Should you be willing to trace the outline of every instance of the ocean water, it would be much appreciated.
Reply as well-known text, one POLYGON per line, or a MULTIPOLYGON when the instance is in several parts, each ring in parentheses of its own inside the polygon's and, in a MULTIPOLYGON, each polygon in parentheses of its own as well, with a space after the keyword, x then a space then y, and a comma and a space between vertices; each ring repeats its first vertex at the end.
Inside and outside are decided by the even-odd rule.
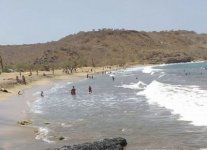
POLYGON ((147 149, 203 149, 207 148, 207 69, 207 62, 196 62, 192 63, 164 65, 141 67, 135 67, 111 72, 107 74, 94 76, 94 79, 83 79, 79 81, 71 82, 58 83, 48 90, 44 91, 44 97, 40 97, 40 93, 36 92, 32 95, 36 99, 28 102, 29 109, 27 113, 33 122, 34 127, 38 129, 36 136, 36 140, 40 142, 46 143, 49 147, 53 147, 66 144, 73 144, 93 141, 99 139, 122 136, 127 139, 128 145, 126 149, 130 150, 147 149), (77 91, 77 96, 71 96, 69 92, 73 85, 77 91), (87 93, 89 84, 92 88, 92 94, 87 93), (62 136, 66 138, 62 142, 57 139, 62 136), (116 77, 113 82, 112 76, 116 77))

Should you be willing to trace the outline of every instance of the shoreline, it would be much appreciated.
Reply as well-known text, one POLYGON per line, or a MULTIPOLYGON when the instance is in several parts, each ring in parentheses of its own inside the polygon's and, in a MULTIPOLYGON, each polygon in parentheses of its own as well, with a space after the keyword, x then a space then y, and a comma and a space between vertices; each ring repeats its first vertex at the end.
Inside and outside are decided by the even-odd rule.
MULTIPOLYGON (((47 88, 51 88, 56 83, 75 81, 85 78, 87 74, 94 75, 100 74, 103 70, 103 67, 99 67, 98 69, 94 68, 92 68, 96 70, 93 72, 87 71, 83 72, 83 71, 72 74, 65 74, 61 73, 56 70, 56 75, 51 77, 51 74, 47 74, 47 77, 40 77, 39 80, 34 80, 30 82, 26 85, 19 85, 12 87, 8 88, 9 91, 12 91, 12 93, 3 93, 2 91, 0 95, 4 94, 3 95, 5 96, 0 96, 0 108, 1 110, 2 103, 6 103, 6 108, 5 106, 4 111, 0 110, 0 118, 5 118, 9 118, 10 122, 4 121, 7 122, 1 121, 0 127, 5 131, 2 133, 0 133, 0 137, 6 137, 8 136, 13 138, 12 142, 7 140, 8 144, 7 147, 3 147, 3 149, 12 149, 15 147, 9 147, 9 143, 12 144, 19 141, 18 137, 21 137, 22 139, 26 137, 27 141, 22 142, 25 144, 30 144, 34 146, 38 143, 39 144, 40 144, 43 148, 45 144, 40 140, 40 141, 35 139, 36 134, 35 133, 35 128, 32 124, 27 126, 28 125, 22 126, 16 123, 19 121, 27 120, 29 118, 21 111, 24 110, 27 104, 26 103, 27 99, 29 99, 29 101, 32 101, 31 92, 34 89, 39 89, 38 92, 41 89, 47 88), (19 89, 24 90, 26 96, 22 95, 20 96, 19 97, 17 93, 19 89), (10 132, 12 131, 13 133, 10 132)), ((134 65, 129 65, 126 67, 118 67, 116 66, 109 69, 104 70, 105 71, 113 71, 121 69, 125 69, 130 68, 139 67, 143 68, 149 66, 157 66, 154 64, 144 64, 146 65, 132 64, 134 65)), ((46 145, 44 149, 48 148, 46 145)), ((88 67, 87 70, 91 70, 88 67)), ((163 64, 159 64, 157 65, 161 65, 163 64)), ((193 62, 188 62, 191 63, 193 62)), ((195 62, 198 63, 200 62, 195 62)))
POLYGON ((51 71, 39 71, 39 75, 36 75, 36 72, 33 71, 32 73, 33 75, 32 76, 28 76, 29 72, 23 72, 22 75, 24 75, 26 78, 27 83, 26 85, 22 84, 17 84, 16 81, 15 77, 20 75, 19 74, 18 72, 6 73, 2 73, 0 76, 0 87, 5 89, 9 91, 11 93, 0 92, 0 103, 2 100, 6 100, 12 97, 13 96, 18 96, 18 91, 23 91, 37 85, 45 85, 50 84, 57 81, 65 80, 69 80, 72 78, 85 77, 88 75, 87 74, 92 76, 103 72, 111 71, 119 69, 123 68, 122 67, 116 66, 107 66, 103 67, 88 67, 78 68, 77 71, 71 74, 66 74, 61 71, 63 70, 55 70, 55 74, 53 75, 51 71), (42 75, 44 72, 45 76, 42 75), (92 71, 89 70, 93 69, 92 70, 92 71))
MULTIPOLYGON (((32 102, 36 98, 32 95, 33 91, 40 91, 46 89, 52 88, 56 83, 60 83, 80 80, 86 77, 87 74, 92 75, 96 75, 101 73, 104 71, 113 71, 119 69, 123 69, 115 66, 113 67, 107 68, 103 70, 103 67, 95 68, 93 72, 85 71, 78 72, 73 74, 64 74, 56 70, 56 75, 51 77, 51 74, 47 73, 47 77, 41 77, 35 80, 31 80, 27 85, 14 85, 6 89, 12 93, 8 93, 0 92, 0 116, 1 120, 0 127, 5 131, 0 133, 2 143, 0 147, 6 150, 10 150, 14 149, 15 145, 23 145, 30 144, 34 149, 36 144, 40 144, 42 148, 48 148, 45 143, 40 140, 35 140, 37 129, 33 124, 23 125, 18 124, 18 121, 27 121, 32 122, 26 112, 28 108, 28 101, 32 102), (22 96, 17 94, 19 90, 24 91, 22 96), (6 140, 7 138, 12 140, 6 140)), ((22 149, 25 149, 26 146, 21 146, 22 149)), ((17 71, 16 73, 12 73, 12 75, 18 74, 17 71)), ((24 73, 27 74, 27 72, 24 73)))
MULTIPOLYGON (((0 124, 0 127, 5 131, 2 133, 0 133, 0 137, 10 137, 14 140, 5 140, 7 143, 6 148, 5 145, 3 149, 11 150, 15 147, 9 147, 21 143, 21 145, 31 145, 32 148, 35 148, 35 145, 39 144, 41 148, 47 149, 49 144, 41 141, 43 140, 38 140, 35 138, 38 133, 38 127, 35 127, 34 124, 24 125, 23 126, 17 123, 19 121, 31 121, 28 115, 23 110, 27 109, 27 101, 33 102, 35 100, 35 96, 32 96, 33 92, 43 91, 53 87, 57 83, 64 84, 64 82, 77 81, 86 78, 86 74, 92 75, 96 75, 100 74, 104 71, 108 72, 123 69, 134 68, 138 67, 142 68, 150 66, 158 66, 154 64, 146 64, 142 65, 138 64, 130 64, 125 67, 112 66, 108 67, 103 70, 103 67, 94 68, 90 67, 78 70, 76 73, 70 74, 65 74, 60 70, 55 70, 55 76, 52 75, 51 72, 46 72, 46 76, 39 75, 40 77, 36 79, 32 80, 26 85, 15 85, 7 89, 13 93, 5 93, 1 92, 0 97, 0 110, 3 103, 7 103, 6 107, 4 108, 5 112, 0 111, 0 118, 5 118, 9 117, 10 120, 9 125, 6 120, 6 125, 4 122, 0 124), (18 90, 24 90, 24 94, 19 96, 17 95, 18 90), (93 72, 90 72, 90 69, 93 69, 93 72), (25 136, 26 138, 28 140, 25 140, 25 136), (13 133, 9 132, 12 131, 13 133)), ((21 149, 26 149, 26 146, 22 146, 21 149)), ((24 72, 26 76, 29 72, 24 72)), ((162 65, 161 63, 157 65, 162 65)), ((53 147, 53 144, 50 145, 53 147)), ((17 72, 14 74, 18 74, 17 72)), ((36 74, 32 73, 36 76, 36 74)), ((61 143, 60 144, 61 147, 61 143)))
POLYGON ((117 65, 112 66, 94 67, 86 67, 78 68, 77 71, 71 74, 66 74, 61 71, 63 70, 55 70, 55 75, 52 74, 52 71, 39 71, 39 75, 37 76, 35 71, 32 72, 33 76, 28 76, 30 72, 23 72, 22 75, 26 76, 26 78, 28 82, 26 85, 22 84, 17 84, 15 80, 14 80, 16 76, 20 76, 18 72, 6 73, 2 73, 0 76, 0 81, 2 80, 5 81, 6 79, 6 82, 0 82, 0 89, 1 88, 5 88, 12 93, 8 93, 0 92, 0 103, 2 100, 6 100, 13 96, 18 96, 18 91, 22 91, 31 88, 36 85, 46 85, 59 80, 66 80, 72 78, 79 77, 83 77, 87 75, 95 75, 104 72, 113 71, 121 69, 125 69, 133 67, 143 67, 152 66, 171 65, 179 64, 198 63, 204 62, 206 61, 201 61, 197 60, 199 61, 184 62, 178 63, 158 64, 143 64, 133 63, 129 63, 124 66, 121 67, 117 65), (45 72, 46 76, 41 75, 45 72), (89 70, 93 69, 93 71, 92 72, 89 70))
MULTIPOLYGON (((40 145, 41 148, 47 149, 49 144, 36 139, 38 128, 32 124, 26 125, 21 125, 16 122, 21 121, 31 121, 25 112, 21 112, 28 108, 27 100, 31 102, 36 98, 32 94, 32 90, 40 91, 44 89, 48 89, 53 87, 55 83, 60 83, 80 80, 86 77, 87 74, 91 75, 95 75, 102 74, 102 72, 107 72, 116 71, 122 69, 132 68, 137 67, 141 67, 153 66, 153 64, 146 64, 142 65, 138 64, 129 64, 123 67, 116 66, 112 66, 104 67, 95 67, 97 68, 90 67, 84 68, 72 74, 63 74, 61 70, 55 70, 55 76, 52 75, 51 72, 46 72, 46 77, 41 76, 37 79, 32 80, 26 85, 16 85, 6 88, 13 93, 6 93, 0 92, 0 109, 3 102, 7 104, 5 108, 5 113, 0 113, 0 118, 11 116, 11 121, 9 126, 4 124, 0 124, 0 126, 6 131, 2 133, 1 132, 0 137, 12 137, 13 142, 6 140, 7 144, 3 149, 12 150, 14 145, 18 144, 25 145, 30 144, 34 149, 36 144, 40 145), (17 94, 19 90, 24 91, 24 94, 19 96, 17 94), (19 106, 15 111, 13 110, 17 105, 19 106), (25 139, 24 135, 26 135, 27 139, 28 140, 24 141, 25 139), (12 114, 18 114, 18 117, 17 117, 12 114), (90 69, 93 69, 93 72, 90 72, 90 69), (10 133, 11 130, 14 133, 10 133)), ((21 148, 25 150, 27 146, 23 146, 21 148)), ((19 74, 16 71, 13 75, 19 74)), ((28 75, 28 71, 23 74, 28 75)), ((60 145, 61 147, 61 142, 60 145)))

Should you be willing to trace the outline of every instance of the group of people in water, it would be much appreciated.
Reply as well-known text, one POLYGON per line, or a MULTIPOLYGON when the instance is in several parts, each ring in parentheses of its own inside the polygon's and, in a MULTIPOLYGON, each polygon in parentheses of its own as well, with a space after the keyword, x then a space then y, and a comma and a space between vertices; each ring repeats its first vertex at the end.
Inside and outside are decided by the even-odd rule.
MULTIPOLYGON (((71 90, 71 95, 76 95, 76 90, 74 86, 73 86, 71 90)), ((92 88, 89 84, 88 91, 90 95, 92 92, 92 88)), ((115 77, 113 76, 112 75, 112 80, 115 81, 115 77)), ((88 74, 87 73, 87 78, 89 78, 88 74)))
MULTIPOLYGON (((76 90, 74 86, 73 86, 71 90, 71 95, 76 95, 76 90)), ((92 87, 90 85, 88 89, 89 93, 90 95, 92 92, 92 87)), ((45 92, 41 91, 40 96, 43 97, 44 97, 44 93, 45 92)), ((20 92, 19 90, 18 95, 20 95, 19 91, 20 92)))
MULTIPOLYGON (((73 86, 70 92, 71 92, 71 95, 76 95, 76 90, 74 86, 73 86)), ((88 91, 90 95, 92 92, 92 88, 89 84, 88 91)), ((10 92, 5 89, 1 88, 0 91, 9 93, 10 92)), ((44 97, 44 93, 42 90, 40 93, 41 98, 42 97, 44 97)), ((23 95, 23 91, 18 91, 18 95, 23 95)), ((93 76, 89 76, 87 73, 87 78, 92 78, 93 80, 93 76)), ((112 78, 113 82, 115 79, 115 78, 113 75, 112 78)))
MULTIPOLYGON (((74 86, 73 86, 71 90, 71 95, 76 95, 76 90, 74 86)), ((90 95, 92 92, 92 87, 90 85, 88 89, 89 93, 90 95)))

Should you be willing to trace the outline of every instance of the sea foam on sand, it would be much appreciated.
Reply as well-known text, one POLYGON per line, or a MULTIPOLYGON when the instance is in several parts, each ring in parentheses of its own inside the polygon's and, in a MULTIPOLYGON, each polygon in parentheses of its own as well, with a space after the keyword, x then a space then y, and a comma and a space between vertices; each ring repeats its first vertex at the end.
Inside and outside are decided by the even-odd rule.
POLYGON ((49 129, 44 127, 39 127, 38 130, 37 134, 35 138, 35 139, 44 141, 45 142, 50 143, 54 143, 54 141, 49 140, 48 137, 49 129))

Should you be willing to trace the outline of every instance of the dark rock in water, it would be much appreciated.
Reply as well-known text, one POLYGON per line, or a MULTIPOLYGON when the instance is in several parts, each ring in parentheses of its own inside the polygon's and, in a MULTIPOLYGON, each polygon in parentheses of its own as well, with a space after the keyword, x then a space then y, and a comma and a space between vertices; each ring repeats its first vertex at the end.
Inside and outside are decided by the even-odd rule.
POLYGON ((46 125, 47 125, 51 124, 48 122, 43 123, 46 125))
POLYGON ((92 143, 87 143, 75 145, 68 146, 64 146, 60 148, 50 149, 46 149, 49 150, 122 150, 125 148, 123 147, 127 145, 127 143, 126 139, 120 137, 116 138, 110 139, 105 139, 100 141, 96 141, 92 143))
POLYGON ((62 136, 57 139, 61 140, 64 140, 65 138, 62 136))

